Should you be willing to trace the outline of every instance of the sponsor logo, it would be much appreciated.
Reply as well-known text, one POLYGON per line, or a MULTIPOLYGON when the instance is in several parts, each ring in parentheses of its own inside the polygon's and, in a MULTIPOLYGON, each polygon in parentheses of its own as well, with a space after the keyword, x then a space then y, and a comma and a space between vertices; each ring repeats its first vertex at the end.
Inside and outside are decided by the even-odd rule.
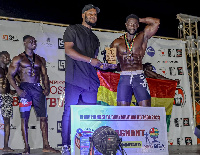
POLYGON ((173 145, 174 144, 174 140, 173 139, 169 139, 168 141, 168 145, 173 145))
POLYGON ((153 47, 151 46, 149 46, 146 51, 149 56, 152 57, 155 55, 155 51, 153 47))
POLYGON ((183 138, 177 138, 177 145, 180 145, 183 140, 183 138))
POLYGON ((161 71, 162 75, 166 75, 167 74, 166 69, 165 67, 161 67, 159 70, 161 71))
POLYGON ((61 133, 62 131, 62 121, 57 121, 57 133, 61 133))
POLYGON ((18 36, 10 35, 3 35, 2 37, 3 41, 18 41, 20 40, 16 37, 18 36))
POLYGON ((178 85, 175 91, 174 104, 173 102, 174 105, 184 107, 184 106, 186 102, 186 95, 184 90, 183 87, 179 86, 178 85))
MULTIPOLYGON (((75 141, 76 148, 77 146, 80 150, 80 153, 83 154, 87 153, 88 154, 90 150, 89 136, 90 137, 92 137, 92 135, 94 132, 94 130, 89 128, 84 129, 84 130, 80 128, 76 130, 75 141)), ((95 147, 94 149, 94 154, 98 154, 96 153, 100 154, 99 153, 96 149, 95 147)))
POLYGON ((162 48, 158 50, 160 56, 162 56, 162 57, 166 55, 166 51, 165 50, 167 49, 162 49, 162 48))
POLYGON ((174 67, 169 67, 170 75, 172 76, 176 76, 176 68, 174 67))
POLYGON ((49 37, 47 38, 45 43, 43 43, 41 44, 47 47, 52 47, 54 45, 51 43, 51 39, 49 37))
POLYGON ((190 137, 185 137, 185 144, 188 145, 192 145, 192 138, 190 137))
POLYGON ((183 71, 183 67, 177 67, 178 73, 178 75, 184 75, 183 71))
POLYGON ((175 49, 168 49, 168 57, 175 57, 176 56, 176 52, 175 49))
POLYGON ((154 127, 150 129, 148 133, 147 131, 145 135, 146 143, 144 146, 145 148, 149 148, 161 150, 165 150, 166 147, 165 146, 162 142, 158 140, 159 136, 159 132, 158 128, 154 127))
POLYGON ((65 60, 58 60, 58 70, 61 71, 65 71, 65 60))
POLYGON ((175 127, 182 127, 182 118, 175 118, 174 121, 175 127))
POLYGON ((176 49, 176 57, 182 57, 182 49, 176 49))
POLYGON ((190 126, 189 119, 190 118, 183 118, 183 126, 190 126))
POLYGON ((175 127, 177 127, 190 126, 189 122, 189 118, 176 118, 174 119, 175 127))
POLYGON ((58 38, 58 49, 64 49, 64 43, 62 38, 58 38))
POLYGON ((168 49, 168 57, 182 57, 182 49, 168 49))

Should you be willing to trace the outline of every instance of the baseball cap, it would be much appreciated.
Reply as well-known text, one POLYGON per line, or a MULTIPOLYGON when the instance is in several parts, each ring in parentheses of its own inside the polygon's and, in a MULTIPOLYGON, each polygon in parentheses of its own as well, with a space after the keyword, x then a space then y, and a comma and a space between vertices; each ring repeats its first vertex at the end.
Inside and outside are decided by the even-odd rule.
POLYGON ((101 12, 99 11, 101 10, 97 7, 96 7, 92 4, 88 4, 87 6, 86 4, 82 10, 82 14, 86 11, 92 9, 92 8, 96 9, 97 13, 101 12))

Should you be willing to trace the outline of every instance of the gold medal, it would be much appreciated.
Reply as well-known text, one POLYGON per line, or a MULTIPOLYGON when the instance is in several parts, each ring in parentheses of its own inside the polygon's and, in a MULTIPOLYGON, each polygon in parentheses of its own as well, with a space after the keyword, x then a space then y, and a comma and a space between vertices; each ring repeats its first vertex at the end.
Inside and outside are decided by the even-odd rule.
POLYGON ((32 76, 35 76, 35 74, 33 70, 32 72, 32 76))

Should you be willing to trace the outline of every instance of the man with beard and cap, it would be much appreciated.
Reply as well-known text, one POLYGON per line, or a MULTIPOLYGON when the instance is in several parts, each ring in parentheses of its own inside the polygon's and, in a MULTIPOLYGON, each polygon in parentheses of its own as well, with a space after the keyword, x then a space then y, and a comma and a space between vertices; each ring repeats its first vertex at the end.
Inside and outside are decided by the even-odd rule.
POLYGON ((154 18, 150 17, 144 18, 140 18, 134 14, 130 14, 130 15, 126 17, 126 23, 125 23, 127 31, 126 33, 113 41, 110 46, 112 48, 116 48, 117 52, 117 59, 120 65, 121 70, 120 79, 118 84, 117 93, 117 105, 120 106, 130 106, 133 92, 139 106, 151 106, 151 97, 147 90, 147 83, 144 75, 142 61, 143 57, 144 57, 147 46, 148 41, 157 31, 159 27, 160 21, 159 19, 154 18), (139 23, 143 23, 147 24, 143 31, 136 33, 138 28, 139 28, 139 23))
MULTIPOLYGON (((65 84, 65 103, 64 110, 62 118, 62 141, 63 147, 62 154, 70 154, 70 149, 71 141, 70 137, 71 131, 71 122, 70 105, 75 105, 79 104, 88 105, 96 105, 97 101, 97 96, 98 88, 100 84, 97 74, 96 68, 100 68, 104 70, 114 66, 108 64, 104 64, 99 60, 97 58, 99 50, 100 45, 99 40, 96 35, 92 32, 91 28, 96 25, 97 19, 97 15, 100 11, 100 9, 91 4, 89 4, 84 6, 82 10, 82 24, 71 25, 67 27, 64 33, 63 38, 65 50, 66 60, 66 66, 65 71, 66 69, 65 84)), ((76 120, 72 120, 72 122, 76 120)))

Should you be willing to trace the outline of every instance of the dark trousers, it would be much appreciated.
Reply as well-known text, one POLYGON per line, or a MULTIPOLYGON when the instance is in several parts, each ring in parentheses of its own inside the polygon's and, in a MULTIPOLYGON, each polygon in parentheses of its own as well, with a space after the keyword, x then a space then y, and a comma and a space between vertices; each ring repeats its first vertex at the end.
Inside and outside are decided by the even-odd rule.
POLYGON ((71 133, 71 123, 72 123, 76 123, 75 120, 72 120, 72 122, 71 121, 71 118, 70 105, 96 105, 97 101, 97 91, 95 90, 86 90, 80 87, 72 85, 68 83, 65 83, 65 101, 64 110, 62 118, 62 144, 65 145, 71 145, 70 135, 71 133))

